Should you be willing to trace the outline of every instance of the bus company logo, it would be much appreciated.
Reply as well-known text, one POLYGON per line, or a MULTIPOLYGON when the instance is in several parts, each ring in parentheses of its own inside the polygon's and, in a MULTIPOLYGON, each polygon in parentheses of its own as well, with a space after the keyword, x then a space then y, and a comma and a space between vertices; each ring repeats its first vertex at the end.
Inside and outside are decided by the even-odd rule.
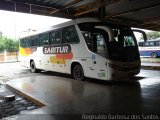
POLYGON ((67 54, 71 52, 71 48, 70 45, 60 45, 58 46, 44 46, 43 49, 43 53, 46 54, 67 54))

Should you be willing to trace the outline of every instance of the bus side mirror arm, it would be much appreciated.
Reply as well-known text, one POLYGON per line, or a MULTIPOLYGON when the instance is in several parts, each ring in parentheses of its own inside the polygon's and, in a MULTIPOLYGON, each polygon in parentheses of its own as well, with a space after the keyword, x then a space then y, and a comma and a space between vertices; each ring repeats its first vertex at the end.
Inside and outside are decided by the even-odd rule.
POLYGON ((145 42, 147 41, 147 36, 145 32, 141 30, 136 29, 132 29, 133 32, 138 32, 142 34, 145 42))

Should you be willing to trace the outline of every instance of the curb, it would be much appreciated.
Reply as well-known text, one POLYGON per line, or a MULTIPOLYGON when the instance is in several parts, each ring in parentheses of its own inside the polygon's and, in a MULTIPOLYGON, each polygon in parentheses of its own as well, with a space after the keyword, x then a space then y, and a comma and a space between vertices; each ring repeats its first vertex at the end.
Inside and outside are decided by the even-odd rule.
POLYGON ((0 80, 0 85, 6 85, 6 83, 4 81, 0 80))
POLYGON ((160 66, 141 66, 142 69, 155 70, 160 70, 160 66))
POLYGON ((158 58, 153 59, 155 58, 141 58, 141 62, 148 63, 160 63, 160 59, 158 58))
POLYGON ((160 63, 160 61, 142 61, 140 62, 147 63, 160 63))

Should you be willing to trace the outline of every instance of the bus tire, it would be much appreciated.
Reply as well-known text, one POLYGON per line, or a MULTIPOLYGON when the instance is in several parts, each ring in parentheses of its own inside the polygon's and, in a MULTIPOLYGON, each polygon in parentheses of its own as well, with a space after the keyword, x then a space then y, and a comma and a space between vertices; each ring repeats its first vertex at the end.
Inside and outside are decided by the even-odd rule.
POLYGON ((74 65, 72 73, 74 79, 79 80, 84 80, 84 74, 82 66, 79 64, 75 64, 77 65, 74 65))
POLYGON ((32 73, 34 73, 38 72, 38 69, 37 69, 34 61, 32 60, 30 64, 30 68, 32 73))
POLYGON ((153 52, 152 54, 151 52, 151 57, 153 58, 157 58, 157 53, 153 52))

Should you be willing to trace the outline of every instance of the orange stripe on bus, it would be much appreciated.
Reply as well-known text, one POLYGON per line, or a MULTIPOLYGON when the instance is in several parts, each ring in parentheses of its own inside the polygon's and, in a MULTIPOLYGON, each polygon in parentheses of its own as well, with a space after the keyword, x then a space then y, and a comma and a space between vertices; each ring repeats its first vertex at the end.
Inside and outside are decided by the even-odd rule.
POLYGON ((73 54, 71 53, 67 54, 56 54, 56 58, 61 59, 72 59, 73 58, 73 54))

